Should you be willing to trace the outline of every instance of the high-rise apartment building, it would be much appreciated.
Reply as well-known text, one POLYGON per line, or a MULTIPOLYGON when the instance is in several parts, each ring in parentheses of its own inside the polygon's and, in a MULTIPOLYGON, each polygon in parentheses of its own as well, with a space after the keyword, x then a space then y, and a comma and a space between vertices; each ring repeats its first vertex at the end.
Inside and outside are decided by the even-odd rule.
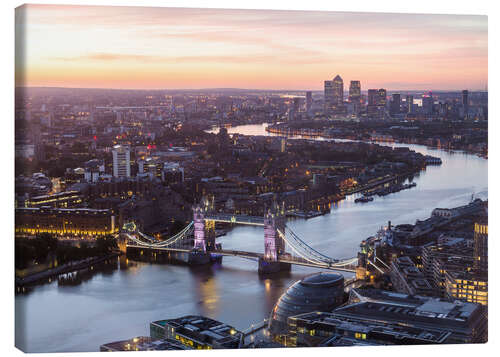
POLYGON ((113 177, 131 177, 130 160, 130 151, 128 147, 120 145, 114 146, 112 151, 113 157, 113 177))

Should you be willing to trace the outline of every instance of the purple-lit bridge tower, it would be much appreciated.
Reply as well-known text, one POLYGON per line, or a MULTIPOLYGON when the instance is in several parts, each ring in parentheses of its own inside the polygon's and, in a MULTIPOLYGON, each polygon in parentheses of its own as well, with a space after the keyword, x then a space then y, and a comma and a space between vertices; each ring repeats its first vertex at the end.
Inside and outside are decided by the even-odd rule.
POLYGON ((264 257, 259 259, 259 272, 264 273, 273 273, 281 271, 288 271, 292 268, 290 264, 279 262, 279 257, 285 254, 285 240, 280 236, 279 232, 285 232, 285 218, 284 205, 281 206, 274 202, 271 208, 267 210, 264 215, 264 257))
POLYGON ((190 263, 197 264, 204 264, 212 261, 210 252, 214 251, 216 248, 215 237, 216 239, 215 228, 215 221, 211 220, 207 220, 206 216, 207 212, 210 212, 212 205, 209 200, 204 198, 201 203, 194 206, 193 209, 193 214, 194 236, 193 253, 190 258, 190 263))

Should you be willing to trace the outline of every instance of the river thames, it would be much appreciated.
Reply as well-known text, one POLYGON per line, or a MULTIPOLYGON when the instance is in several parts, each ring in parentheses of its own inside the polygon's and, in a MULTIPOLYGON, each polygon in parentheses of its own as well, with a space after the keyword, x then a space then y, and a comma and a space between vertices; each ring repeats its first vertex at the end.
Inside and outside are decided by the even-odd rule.
MULTIPOLYGON (((256 262, 232 257, 224 257, 222 265, 201 268, 129 262, 122 258, 121 268, 95 274, 77 286, 60 286, 55 282, 37 286, 29 293, 16 296, 16 345, 28 352, 98 351, 101 344, 142 335, 149 336, 149 322, 191 314, 200 314, 222 321, 244 330, 251 324, 266 319, 279 296, 295 281, 319 269, 294 266, 290 275, 271 279, 258 278, 256 262)), ((380 144, 392 146, 403 146, 424 154, 440 157, 444 163, 440 166, 430 166, 415 177, 416 187, 383 197, 376 197, 374 201, 364 204, 355 204, 352 195, 332 206, 331 213, 307 220, 295 219, 287 223, 303 240, 324 254, 334 258, 355 257, 360 241, 372 235, 390 220, 393 224, 414 223, 416 219, 427 219, 435 207, 451 207, 467 204, 473 195, 486 200, 488 193, 488 160, 461 152, 447 152, 418 145, 400 144, 380 144)), ((224 248, 264 252, 263 231, 261 227, 238 226, 218 240, 224 248)), ((250 135, 269 135, 265 130, 265 125, 247 125, 228 129, 228 133, 238 133, 250 135)))

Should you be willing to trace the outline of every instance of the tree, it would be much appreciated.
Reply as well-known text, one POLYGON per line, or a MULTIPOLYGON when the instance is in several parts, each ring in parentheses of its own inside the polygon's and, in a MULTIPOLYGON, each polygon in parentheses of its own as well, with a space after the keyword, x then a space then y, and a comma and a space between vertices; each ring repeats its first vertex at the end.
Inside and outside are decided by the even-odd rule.
POLYGON ((15 242, 15 269, 22 269, 27 268, 28 264, 32 262, 35 256, 35 249, 31 246, 23 239, 18 238, 15 242))
POLYGON ((48 250, 52 252, 56 250, 58 245, 58 239, 52 236, 51 234, 47 233, 42 233, 38 235, 38 239, 41 240, 42 243, 48 247, 48 250))
POLYGON ((108 254, 111 250, 116 249, 118 248, 116 240, 112 235, 106 235, 106 236, 99 238, 97 238, 96 243, 96 248, 97 252, 101 255, 108 254))

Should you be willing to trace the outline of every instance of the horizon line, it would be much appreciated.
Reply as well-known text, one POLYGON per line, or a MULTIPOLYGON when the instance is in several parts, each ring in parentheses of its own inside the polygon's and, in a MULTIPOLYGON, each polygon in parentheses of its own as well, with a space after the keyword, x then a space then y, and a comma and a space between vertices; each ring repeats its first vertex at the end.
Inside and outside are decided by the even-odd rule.
MULTIPOLYGON (((100 90, 132 91, 191 91, 224 90, 253 91, 273 91, 278 92, 282 91, 297 92, 305 92, 309 91, 314 92, 323 92, 325 89, 269 89, 255 88, 223 87, 187 88, 128 88, 96 87, 76 87, 54 86, 40 86, 20 85, 16 85, 15 89, 21 88, 42 89, 77 89, 100 90)), ((391 92, 397 91, 402 92, 415 92, 424 91, 431 92, 450 92, 466 90, 473 92, 488 92, 488 88, 480 89, 461 88, 451 89, 392 89, 380 87, 363 89, 362 92, 371 89, 384 89, 391 92)), ((343 89, 348 91, 348 86, 343 89)))

